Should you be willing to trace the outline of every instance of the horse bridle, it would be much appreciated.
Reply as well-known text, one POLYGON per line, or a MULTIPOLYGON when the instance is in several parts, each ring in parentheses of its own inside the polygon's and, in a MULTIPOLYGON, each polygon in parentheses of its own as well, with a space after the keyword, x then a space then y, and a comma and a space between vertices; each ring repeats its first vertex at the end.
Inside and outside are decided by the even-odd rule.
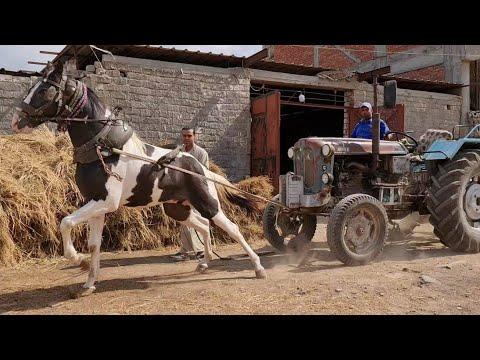
POLYGON ((48 101, 37 109, 23 101, 20 103, 19 110, 24 113, 29 117, 28 121, 34 125, 38 125, 49 120, 60 124, 62 121, 54 120, 61 116, 74 118, 78 114, 85 104, 87 100, 87 89, 85 84, 77 80, 69 80, 66 73, 66 68, 63 68, 62 74, 60 82, 56 82, 48 78, 49 74, 48 71, 42 81, 52 85, 47 89, 45 97, 48 101), (56 103, 57 105, 57 109, 55 115, 49 119, 42 116, 47 108, 56 103), (69 95, 71 99, 68 105, 64 98, 68 81, 73 81, 76 83, 71 85, 75 90, 69 95))

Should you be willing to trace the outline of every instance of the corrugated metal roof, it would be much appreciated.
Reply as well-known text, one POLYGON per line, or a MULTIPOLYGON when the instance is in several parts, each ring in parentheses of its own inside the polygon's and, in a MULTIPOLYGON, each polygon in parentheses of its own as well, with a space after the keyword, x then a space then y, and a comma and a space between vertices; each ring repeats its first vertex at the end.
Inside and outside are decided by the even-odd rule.
POLYGON ((390 75, 384 75, 380 76, 381 80, 397 80, 397 87, 415 90, 438 92, 439 91, 446 91, 463 87, 465 85, 455 83, 451 83, 443 81, 429 80, 425 80, 405 78, 400 76, 390 75))
MULTIPOLYGON (((200 65, 226 68, 231 67, 242 67, 247 58, 230 55, 218 54, 187 50, 181 50, 173 48, 166 48, 158 46, 140 45, 98 45, 99 48, 109 51, 114 55, 138 58, 200 65)), ((277 72, 281 72, 304 75, 315 75, 327 69, 322 68, 285 63, 274 62, 265 60, 261 60, 249 66, 252 68, 277 72)), ((79 69, 84 69, 86 65, 92 64, 97 59, 88 45, 67 45, 55 58, 52 62, 63 61, 77 55, 78 65, 79 69)), ((101 52, 96 50, 98 58, 101 59, 101 52)))
MULTIPOLYGON (((403 77, 401 75, 392 75, 387 73, 387 74, 378 76, 378 81, 381 83, 385 81, 392 80, 396 80, 399 88, 415 90, 435 92, 447 92, 451 90, 463 87, 465 85, 443 81, 434 80, 414 79, 403 77)), ((373 79, 370 75, 364 78, 364 74, 356 72, 358 76, 359 80, 366 81, 373 84, 373 79)))
POLYGON ((17 76, 26 77, 37 76, 41 76, 40 72, 21 70, 17 71, 13 71, 7 70, 4 68, 0 68, 0 74, 6 75, 17 76))

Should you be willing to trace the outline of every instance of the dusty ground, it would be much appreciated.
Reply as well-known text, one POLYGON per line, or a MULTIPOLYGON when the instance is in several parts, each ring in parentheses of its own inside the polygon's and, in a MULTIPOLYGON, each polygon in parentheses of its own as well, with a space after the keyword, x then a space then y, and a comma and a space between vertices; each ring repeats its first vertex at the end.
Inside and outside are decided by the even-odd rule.
MULTIPOLYGON (((433 235, 430 225, 421 225, 410 240, 387 245, 382 256, 376 262, 360 267, 345 267, 331 255, 326 244, 323 229, 318 232, 305 266, 298 267, 299 259, 277 254, 261 256, 269 277, 267 280, 256 280, 250 262, 245 258, 239 245, 222 246, 216 249, 222 256, 234 255, 235 260, 227 261, 215 260, 209 273, 200 275, 193 272, 197 262, 173 263, 167 258, 175 249, 160 251, 142 251, 131 253, 102 253, 100 281, 94 294, 84 298, 75 298, 71 295, 86 281, 86 274, 70 266, 62 259, 44 260, 21 264, 15 268, 0 268, 0 314, 480 314, 480 255, 457 254, 444 247, 433 235), (423 274, 434 279, 432 283, 421 283, 423 274)), ((273 250, 265 242, 260 241, 252 245, 259 253, 273 250)))

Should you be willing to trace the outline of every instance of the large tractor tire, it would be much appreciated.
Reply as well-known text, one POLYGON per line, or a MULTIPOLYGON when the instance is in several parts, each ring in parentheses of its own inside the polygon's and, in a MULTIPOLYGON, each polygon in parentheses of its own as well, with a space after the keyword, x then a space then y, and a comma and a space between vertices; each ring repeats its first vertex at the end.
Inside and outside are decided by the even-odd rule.
POLYGON ((335 207, 332 212, 327 227, 327 241, 330 249, 337 259, 347 265, 362 265, 367 263, 377 257, 383 250, 386 239, 388 235, 388 219, 386 211, 382 204, 375 198, 369 195, 363 194, 354 194, 348 196, 340 201, 335 207))
MULTIPOLYGON (((316 230, 317 222, 316 216, 304 214, 300 215, 290 216, 280 211, 279 207, 269 203, 264 210, 263 219, 263 226, 264 234, 269 243, 276 249, 283 253, 289 250, 296 252, 301 251, 307 244, 311 242, 316 230)), ((271 200, 279 201, 279 194, 271 200)))
POLYGON ((480 249, 480 151, 472 150, 458 153, 452 160, 438 166, 438 171, 432 177, 432 184, 429 190, 427 200, 427 206, 431 214, 430 221, 434 228, 435 234, 445 246, 459 252, 478 253, 480 249))

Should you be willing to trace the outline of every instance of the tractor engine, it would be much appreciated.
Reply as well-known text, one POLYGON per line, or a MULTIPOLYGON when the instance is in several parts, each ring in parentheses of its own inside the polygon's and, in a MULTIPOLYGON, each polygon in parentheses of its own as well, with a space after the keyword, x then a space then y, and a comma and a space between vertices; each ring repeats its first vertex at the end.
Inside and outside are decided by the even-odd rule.
POLYGON ((280 201, 285 205, 291 208, 298 208, 305 212, 309 211, 318 213, 327 212, 331 209, 342 199, 351 194, 364 193, 377 198, 394 218, 400 217, 411 210, 412 206, 423 201, 422 195, 428 181, 427 173, 423 163, 415 163, 405 146, 399 142, 387 141, 380 141, 379 166, 373 174, 370 170, 372 142, 368 139, 330 138, 305 138, 298 141, 289 151, 289 157, 294 161, 294 172, 280 177, 280 201))

